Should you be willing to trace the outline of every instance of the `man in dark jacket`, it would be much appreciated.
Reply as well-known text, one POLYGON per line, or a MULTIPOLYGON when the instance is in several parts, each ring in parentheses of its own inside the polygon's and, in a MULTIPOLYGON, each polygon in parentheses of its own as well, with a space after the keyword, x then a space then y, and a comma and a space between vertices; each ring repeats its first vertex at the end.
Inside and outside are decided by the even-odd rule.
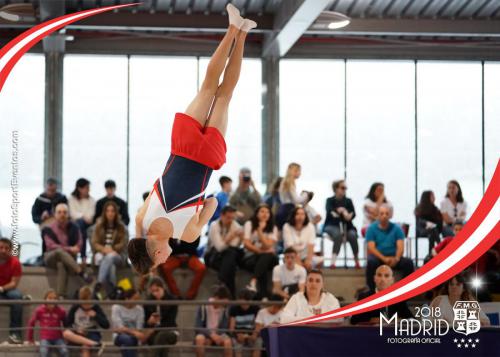
POLYGON ((181 293, 176 283, 173 273, 177 268, 182 267, 190 269, 194 275, 189 289, 184 297, 189 300, 191 300, 195 298, 197 294, 206 270, 206 266, 202 263, 197 254, 197 249, 200 242, 200 236, 198 239, 191 243, 176 239, 171 239, 169 240, 172 253, 165 263, 161 264, 159 267, 163 273, 170 292, 176 296, 181 297, 181 293))
MULTIPOLYGON (((160 330, 155 330, 158 328, 177 328, 176 319, 178 311, 178 306, 174 305, 148 305, 150 304, 144 306, 145 318, 145 328, 148 329, 148 337, 147 342, 151 345, 172 345, 176 343, 179 335, 178 331, 170 329, 160 330)), ((160 278, 155 278, 149 283, 147 300, 155 300, 159 301, 172 300, 175 298, 167 292, 163 282, 160 278)), ((168 357, 168 349, 155 349, 155 357, 168 357)))
MULTIPOLYGON (((380 312, 389 320, 396 312, 398 314, 398 318, 414 318, 405 301, 401 301, 401 302, 379 309, 355 315, 351 317, 351 324, 357 324, 361 323, 366 324, 379 324, 380 320, 380 312)), ((387 265, 382 265, 377 268, 374 278, 376 289, 359 294, 358 300, 361 300, 378 292, 382 291, 393 285, 394 281, 393 270, 387 265)))
POLYGON ((110 200, 115 202, 118 206, 119 210, 119 213, 124 224, 128 226, 130 220, 128 210, 128 206, 126 202, 120 198, 115 195, 116 189, 116 185, 115 181, 111 180, 107 180, 104 185, 106 192, 106 196, 100 199, 96 202, 96 206, 94 220, 94 224, 97 220, 102 214, 103 208, 105 203, 110 200))
MULTIPOLYGON (((52 177, 46 180, 45 191, 37 197, 32 207, 32 219, 34 223, 38 224, 41 229, 54 221, 55 206, 59 203, 68 203, 67 199, 65 195, 57 191, 58 181, 52 177)), ((42 238, 42 256, 46 250, 45 243, 42 238)))

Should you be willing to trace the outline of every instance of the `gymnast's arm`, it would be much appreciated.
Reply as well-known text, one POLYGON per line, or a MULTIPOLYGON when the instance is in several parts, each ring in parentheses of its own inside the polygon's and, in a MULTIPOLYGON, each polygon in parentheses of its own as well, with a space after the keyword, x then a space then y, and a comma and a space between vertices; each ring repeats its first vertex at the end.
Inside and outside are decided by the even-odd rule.
POLYGON ((138 211, 136 215, 135 222, 135 236, 138 237, 142 237, 143 235, 143 219, 150 201, 151 194, 152 190, 138 211))
POLYGON ((205 199, 204 203, 203 208, 193 215, 193 216, 187 224, 180 239, 189 243, 194 242, 200 235, 202 229, 208 222, 213 215, 217 207, 217 200, 214 196, 209 198, 205 199))

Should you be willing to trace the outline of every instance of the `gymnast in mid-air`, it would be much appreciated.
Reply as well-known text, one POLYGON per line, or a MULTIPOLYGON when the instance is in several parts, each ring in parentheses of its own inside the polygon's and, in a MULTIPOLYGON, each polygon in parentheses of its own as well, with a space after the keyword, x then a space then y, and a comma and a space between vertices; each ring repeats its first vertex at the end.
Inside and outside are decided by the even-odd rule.
POLYGON ((232 5, 228 4, 229 25, 228 29, 209 62, 203 83, 197 95, 184 112, 175 115, 171 136, 171 153, 161 177, 156 180, 152 189, 136 217, 136 237, 129 242, 128 249, 129 257, 136 271, 141 274, 146 274, 167 260, 171 252, 168 239, 175 238, 188 242, 193 242, 198 238, 203 226, 208 223, 217 206, 217 200, 213 198, 204 199, 206 188, 213 170, 219 170, 226 161, 226 145, 224 137, 226 132, 228 119, 228 107, 234 90, 239 78, 243 56, 245 40, 248 32, 257 26, 254 21, 242 18, 238 9, 232 5), (219 86, 219 78, 224 73, 222 82, 219 86))

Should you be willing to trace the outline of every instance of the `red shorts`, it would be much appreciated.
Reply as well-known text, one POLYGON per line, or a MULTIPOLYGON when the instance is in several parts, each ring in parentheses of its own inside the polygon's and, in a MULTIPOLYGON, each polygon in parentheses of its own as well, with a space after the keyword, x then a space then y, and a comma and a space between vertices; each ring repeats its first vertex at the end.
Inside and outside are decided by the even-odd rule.
POLYGON ((225 140, 219 130, 213 127, 209 127, 203 128, 199 122, 190 116, 183 113, 176 113, 172 131, 171 146, 171 153, 198 162, 215 170, 220 169, 226 161, 226 155, 227 149, 225 140))

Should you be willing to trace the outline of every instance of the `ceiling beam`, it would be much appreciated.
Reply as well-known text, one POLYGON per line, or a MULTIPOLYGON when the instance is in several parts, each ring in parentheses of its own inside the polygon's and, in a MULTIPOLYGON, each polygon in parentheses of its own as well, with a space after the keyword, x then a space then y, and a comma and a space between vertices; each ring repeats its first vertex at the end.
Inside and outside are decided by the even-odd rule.
POLYGON ((263 52, 263 57, 270 58, 268 57, 278 58, 284 56, 295 43, 313 23, 319 15, 331 2, 331 0, 289 0, 281 2, 275 17, 273 32, 264 43, 263 52))
POLYGON ((500 20, 441 19, 352 19, 349 25, 341 29, 326 31, 307 30, 306 34, 319 34, 332 36, 337 35, 370 36, 430 36, 453 37, 500 37, 500 20))

